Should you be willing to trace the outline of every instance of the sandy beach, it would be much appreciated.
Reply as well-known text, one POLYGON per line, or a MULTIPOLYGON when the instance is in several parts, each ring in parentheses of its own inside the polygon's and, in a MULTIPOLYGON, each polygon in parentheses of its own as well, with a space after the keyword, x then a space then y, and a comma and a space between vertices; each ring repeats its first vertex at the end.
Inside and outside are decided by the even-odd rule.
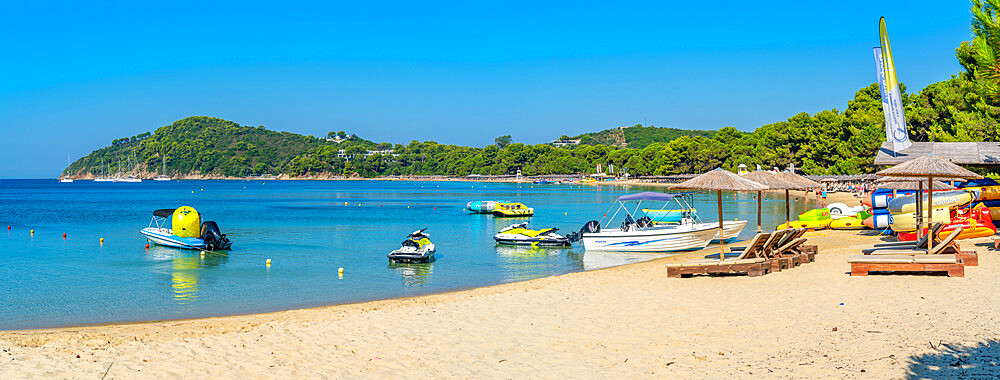
POLYGON ((997 282, 1000 259, 986 248, 989 238, 963 241, 963 247, 980 251, 980 266, 968 268, 965 278, 909 275, 848 276, 847 256, 881 239, 868 232, 822 231, 806 235, 821 248, 816 262, 762 277, 722 277, 666 278, 664 264, 702 255, 697 252, 625 266, 435 295, 251 315, 190 320, 38 330, 0 332, 0 378, 74 378, 235 377, 260 378, 299 377, 466 377, 521 378, 664 377, 857 377, 898 378, 910 375, 935 377, 990 373, 1000 361, 997 282))

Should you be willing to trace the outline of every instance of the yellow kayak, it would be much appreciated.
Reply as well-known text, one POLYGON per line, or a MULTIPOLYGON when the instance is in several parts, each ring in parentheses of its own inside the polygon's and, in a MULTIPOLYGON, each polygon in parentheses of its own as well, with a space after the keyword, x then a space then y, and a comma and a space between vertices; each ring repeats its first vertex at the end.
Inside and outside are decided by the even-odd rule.
POLYGON ((828 228, 830 226, 832 219, 824 219, 826 220, 806 221, 792 221, 788 223, 777 226, 775 230, 779 230, 791 228, 805 228, 811 230, 820 230, 828 228))
POLYGON ((843 218, 835 219, 830 222, 829 228, 837 230, 856 230, 869 228, 863 224, 863 220, 853 217, 845 217, 843 218))

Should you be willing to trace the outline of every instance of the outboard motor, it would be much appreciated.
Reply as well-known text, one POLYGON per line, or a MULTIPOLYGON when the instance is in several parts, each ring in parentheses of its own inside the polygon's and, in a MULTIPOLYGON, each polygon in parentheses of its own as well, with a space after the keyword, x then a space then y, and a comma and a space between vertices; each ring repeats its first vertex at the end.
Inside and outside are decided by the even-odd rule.
POLYGON ((224 250, 229 249, 232 243, 228 239, 226 235, 222 234, 216 223, 213 221, 204 221, 201 226, 201 239, 205 242, 207 250, 224 250))
POLYGON ((596 220, 591 220, 582 227, 579 232, 571 233, 567 235, 568 240, 572 242, 576 242, 582 239, 584 233, 595 233, 600 232, 601 228, 600 222, 596 220))
POLYGON ((652 227, 654 225, 652 221, 648 216, 644 216, 636 221, 636 225, 639 227, 644 228, 652 227))

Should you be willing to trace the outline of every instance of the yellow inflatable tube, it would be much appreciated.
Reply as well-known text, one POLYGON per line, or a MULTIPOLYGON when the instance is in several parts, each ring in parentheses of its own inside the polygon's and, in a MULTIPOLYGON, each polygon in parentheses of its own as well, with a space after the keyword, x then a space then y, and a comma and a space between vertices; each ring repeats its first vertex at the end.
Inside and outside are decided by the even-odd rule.
POLYGON ((835 219, 830 222, 829 228, 837 230, 856 230, 869 228, 863 224, 863 220, 859 219, 855 217, 845 217, 843 218, 835 219))
POLYGON ((792 221, 788 223, 777 226, 775 230, 779 230, 791 228, 805 228, 811 230, 822 230, 827 228, 830 226, 832 219, 824 219, 826 220, 808 221, 792 221))

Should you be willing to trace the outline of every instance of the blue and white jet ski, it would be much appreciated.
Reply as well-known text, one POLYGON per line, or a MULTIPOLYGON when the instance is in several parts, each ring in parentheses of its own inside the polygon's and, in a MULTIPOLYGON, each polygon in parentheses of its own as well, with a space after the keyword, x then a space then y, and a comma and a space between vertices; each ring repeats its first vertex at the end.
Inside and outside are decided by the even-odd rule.
POLYGON ((139 231, 150 241, 163 246, 176 248, 213 251, 230 249, 232 243, 224 233, 223 235, 214 221, 206 221, 202 224, 199 213, 193 208, 186 205, 176 209, 161 209, 153 211, 153 215, 148 227, 139 231), (171 218, 171 228, 166 228, 167 218, 171 218))

